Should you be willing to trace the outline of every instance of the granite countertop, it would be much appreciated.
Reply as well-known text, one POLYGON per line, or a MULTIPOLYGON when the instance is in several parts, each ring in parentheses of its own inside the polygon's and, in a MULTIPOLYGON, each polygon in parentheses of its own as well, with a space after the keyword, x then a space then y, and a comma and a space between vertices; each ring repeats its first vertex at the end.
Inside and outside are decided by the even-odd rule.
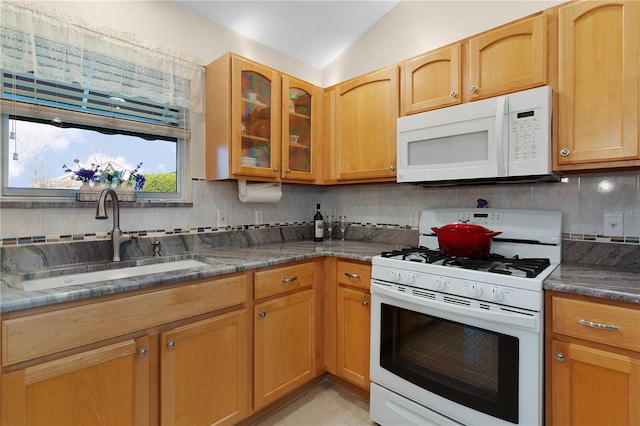
POLYGON ((640 304, 640 271, 631 269, 622 269, 610 266, 595 266, 569 262, 564 262, 544 281, 544 289, 615 300, 640 304))
MULTIPOLYGON (((220 246, 212 247, 202 244, 183 246, 184 240, 179 240, 177 246, 183 250, 171 250, 171 255, 161 257, 162 261, 192 259, 204 262, 206 266, 171 271, 37 291, 25 291, 22 284, 25 279, 45 278, 52 275, 61 275, 60 267, 46 267, 40 266, 29 272, 22 270, 18 261, 27 258, 26 264, 34 261, 22 252, 4 256, 6 263, 18 262, 15 268, 5 266, 0 279, 0 313, 113 294, 222 275, 320 257, 330 256, 368 262, 381 252, 409 246, 406 242, 414 239, 409 233, 404 240, 400 239, 398 244, 365 239, 316 243, 307 239, 244 244, 240 246, 220 246)), ((545 280, 544 289, 640 304, 640 273, 639 269, 587 264, 579 262, 564 262, 545 280)), ((93 253, 96 257, 82 261, 77 260, 64 268, 66 273, 86 272, 114 266, 110 261, 95 261, 105 258, 105 254, 98 250, 93 253)), ((143 256, 134 261, 121 262, 130 266, 156 262, 157 258, 143 256)), ((44 256, 39 248, 31 253, 44 258, 61 256, 59 250, 53 249, 44 256)), ((228 236, 223 236, 223 244, 229 243, 228 236)), ((169 247, 165 241, 162 247, 169 247)), ((81 248, 78 252, 85 253, 81 248)))
POLYGON ((135 290, 238 272, 320 257, 331 256, 367 262, 371 262, 372 257, 384 251, 400 247, 394 244, 354 241, 326 241, 321 243, 305 240, 266 243, 243 247, 224 247, 200 250, 177 255, 167 256, 163 260, 195 259, 207 263, 206 266, 91 283, 36 291, 24 291, 22 283, 27 274, 19 272, 9 273, 3 272, 0 290, 0 312, 7 312, 135 290))

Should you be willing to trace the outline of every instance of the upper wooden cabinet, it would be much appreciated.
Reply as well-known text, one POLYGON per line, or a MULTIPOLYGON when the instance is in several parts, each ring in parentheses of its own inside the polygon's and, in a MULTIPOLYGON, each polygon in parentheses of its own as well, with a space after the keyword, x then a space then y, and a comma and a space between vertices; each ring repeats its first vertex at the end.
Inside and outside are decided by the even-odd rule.
POLYGON ((313 181, 315 177, 316 126, 319 113, 321 90, 310 84, 284 75, 275 70, 233 54, 228 53, 207 66, 206 83, 206 179, 213 180, 236 178, 263 181, 313 181))
POLYGON ((585 1, 567 4, 559 9, 559 79, 558 83, 559 121, 558 137, 555 141, 555 169, 560 170, 582 170, 640 165, 640 154, 638 149, 639 55, 639 43, 640 7, 637 1, 585 1))
POLYGON ((462 68, 461 53, 462 49, 460 44, 455 44, 423 55, 400 64, 401 74, 400 86, 401 90, 401 116, 424 111, 453 105, 461 103, 462 97, 460 92, 462 81, 462 68))
POLYGON ((396 125, 399 109, 399 70, 397 66, 391 66, 350 80, 328 89, 325 95, 325 100, 328 104, 324 118, 325 130, 326 160, 332 165, 325 176, 326 183, 342 183, 364 181, 396 181, 396 125))
POLYGON ((401 111, 402 116, 527 89, 547 84, 548 66, 548 39, 547 24, 548 14, 542 13, 488 31, 460 42, 425 54, 401 63, 401 111))
POLYGON ((547 15, 543 13, 483 33, 468 40, 468 86, 464 91, 464 99, 475 100, 527 89, 547 84, 547 15))

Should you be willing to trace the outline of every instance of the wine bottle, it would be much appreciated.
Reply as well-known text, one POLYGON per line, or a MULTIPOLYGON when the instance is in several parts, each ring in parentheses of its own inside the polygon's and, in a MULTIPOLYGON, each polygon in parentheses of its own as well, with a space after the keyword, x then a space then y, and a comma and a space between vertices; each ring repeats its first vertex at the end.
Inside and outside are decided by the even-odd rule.
POLYGON ((323 217, 320 211, 320 204, 317 204, 317 210, 314 216, 314 242, 322 242, 324 234, 324 222, 323 217))

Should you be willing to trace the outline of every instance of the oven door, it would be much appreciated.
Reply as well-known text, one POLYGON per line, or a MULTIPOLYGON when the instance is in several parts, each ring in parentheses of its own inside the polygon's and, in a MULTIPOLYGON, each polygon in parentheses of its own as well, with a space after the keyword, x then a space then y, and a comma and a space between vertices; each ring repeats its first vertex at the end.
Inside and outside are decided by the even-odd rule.
MULTIPOLYGON (((542 352, 541 313, 526 311, 449 295, 421 290, 413 292, 406 286, 377 285, 374 280, 372 284, 371 367, 371 380, 386 389, 418 403, 424 407, 462 424, 503 425, 516 424, 539 425, 542 418, 542 352)), ((371 398, 372 418, 375 422, 375 411, 391 405, 376 400, 373 389, 371 398)), ((407 423, 407 418, 399 417, 397 423, 407 423)))

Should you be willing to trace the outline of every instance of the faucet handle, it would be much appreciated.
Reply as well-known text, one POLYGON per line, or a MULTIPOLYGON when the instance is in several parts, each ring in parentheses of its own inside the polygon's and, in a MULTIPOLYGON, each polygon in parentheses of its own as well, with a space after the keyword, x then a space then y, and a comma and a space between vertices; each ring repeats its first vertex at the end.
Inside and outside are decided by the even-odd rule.
POLYGON ((160 254, 161 248, 161 242, 156 240, 151 243, 153 250, 154 255, 152 256, 157 257, 161 256, 161 252, 160 254))

